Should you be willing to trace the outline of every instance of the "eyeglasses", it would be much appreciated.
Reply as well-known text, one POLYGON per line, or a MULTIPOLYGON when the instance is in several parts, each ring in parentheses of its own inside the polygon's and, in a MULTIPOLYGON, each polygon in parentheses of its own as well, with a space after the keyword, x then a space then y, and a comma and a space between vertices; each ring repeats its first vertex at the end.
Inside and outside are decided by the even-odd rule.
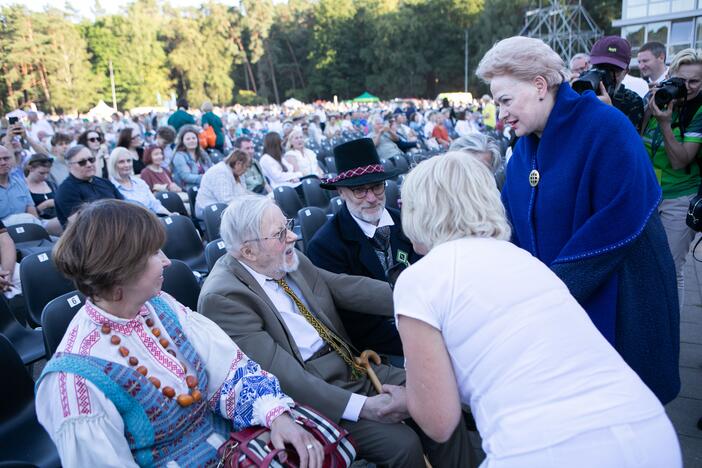
POLYGON ((381 182, 370 186, 360 187, 356 187, 350 188, 355 198, 360 199, 364 199, 367 195, 368 191, 372 191, 374 195, 378 196, 382 195, 385 191, 385 183, 381 182))
POLYGON ((95 163, 96 159, 95 157, 88 157, 88 158, 77 161, 72 161, 69 163, 78 165, 81 167, 85 167, 87 163, 91 163, 91 164, 95 163))
POLYGON ((269 237, 258 238, 249 240, 252 242, 255 241, 262 241, 272 239, 277 239, 281 244, 285 241, 288 231, 292 231, 294 226, 294 219, 286 219, 284 227, 278 232, 269 237))
POLYGON ((86 139, 88 140, 86 141, 93 142, 99 142, 101 141, 99 137, 91 137, 86 139))

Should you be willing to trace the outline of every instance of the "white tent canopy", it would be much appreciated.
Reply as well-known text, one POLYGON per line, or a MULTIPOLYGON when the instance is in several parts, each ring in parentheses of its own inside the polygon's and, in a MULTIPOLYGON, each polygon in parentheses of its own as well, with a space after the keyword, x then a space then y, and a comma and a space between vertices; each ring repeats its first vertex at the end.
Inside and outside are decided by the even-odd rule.
POLYGON ((304 106, 304 103, 294 98, 289 98, 288 100, 284 101, 282 105, 283 107, 296 108, 303 106, 304 106))
POLYGON ((87 117, 92 119, 96 117, 101 119, 108 120, 115 111, 112 107, 108 106, 103 100, 100 100, 98 104, 87 112, 87 117))

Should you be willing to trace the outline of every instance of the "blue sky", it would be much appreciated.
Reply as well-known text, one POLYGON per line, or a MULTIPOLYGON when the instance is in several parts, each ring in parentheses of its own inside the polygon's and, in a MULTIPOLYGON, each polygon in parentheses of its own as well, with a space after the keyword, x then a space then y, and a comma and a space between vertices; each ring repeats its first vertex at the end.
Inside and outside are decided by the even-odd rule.
MULTIPOLYGON (((74 8, 80 12, 81 16, 92 19, 93 15, 92 11, 94 4, 94 0, 70 0, 62 3, 61 0, 0 0, 0 6, 4 6, 14 4, 22 4, 31 10, 42 11, 47 5, 58 6, 69 4, 74 8)), ((100 3, 103 9, 108 13, 117 13, 122 10, 124 6, 128 4, 130 0, 101 0, 100 3)), ((203 0, 169 0, 170 4, 177 7, 188 6, 199 6, 203 0)), ((229 5, 237 5, 239 0, 217 0, 217 3, 221 3, 229 5)))

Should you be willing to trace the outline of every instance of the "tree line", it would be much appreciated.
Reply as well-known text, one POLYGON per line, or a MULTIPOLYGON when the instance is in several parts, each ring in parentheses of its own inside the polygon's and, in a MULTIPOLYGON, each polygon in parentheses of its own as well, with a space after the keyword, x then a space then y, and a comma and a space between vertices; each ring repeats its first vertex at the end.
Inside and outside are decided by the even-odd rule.
MULTIPOLYGON (((368 90, 382 98, 407 97, 435 97, 439 92, 463 90, 465 37, 468 32, 469 74, 493 42, 520 32, 526 11, 538 5, 532 0, 291 0, 275 3, 271 0, 242 0, 237 8, 210 0, 199 7, 176 8, 156 0, 134 0, 119 14, 107 15, 96 0, 94 21, 79 20, 77 12, 52 9, 36 13, 18 5, 0 7, 0 108, 4 112, 33 103, 40 109, 53 113, 84 112, 101 99, 111 104, 110 64, 114 73, 117 104, 122 109, 163 104, 174 95, 187 98, 194 106, 207 99, 218 105, 282 102, 291 96, 303 101, 348 99, 368 90)), ((611 0, 583 1, 603 29, 610 30, 611 20, 619 14, 620 3, 611 0)), ((481 93, 485 87, 470 75, 469 89, 481 93)))

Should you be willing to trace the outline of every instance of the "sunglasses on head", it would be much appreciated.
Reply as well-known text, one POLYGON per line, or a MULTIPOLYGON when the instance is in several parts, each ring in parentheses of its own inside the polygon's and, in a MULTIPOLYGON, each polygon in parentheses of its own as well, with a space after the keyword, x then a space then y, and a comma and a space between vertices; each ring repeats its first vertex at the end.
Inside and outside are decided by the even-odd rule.
POLYGON ((88 158, 72 162, 82 167, 86 166, 87 163, 91 163, 91 164, 95 163, 96 159, 95 157, 88 157, 88 158))

